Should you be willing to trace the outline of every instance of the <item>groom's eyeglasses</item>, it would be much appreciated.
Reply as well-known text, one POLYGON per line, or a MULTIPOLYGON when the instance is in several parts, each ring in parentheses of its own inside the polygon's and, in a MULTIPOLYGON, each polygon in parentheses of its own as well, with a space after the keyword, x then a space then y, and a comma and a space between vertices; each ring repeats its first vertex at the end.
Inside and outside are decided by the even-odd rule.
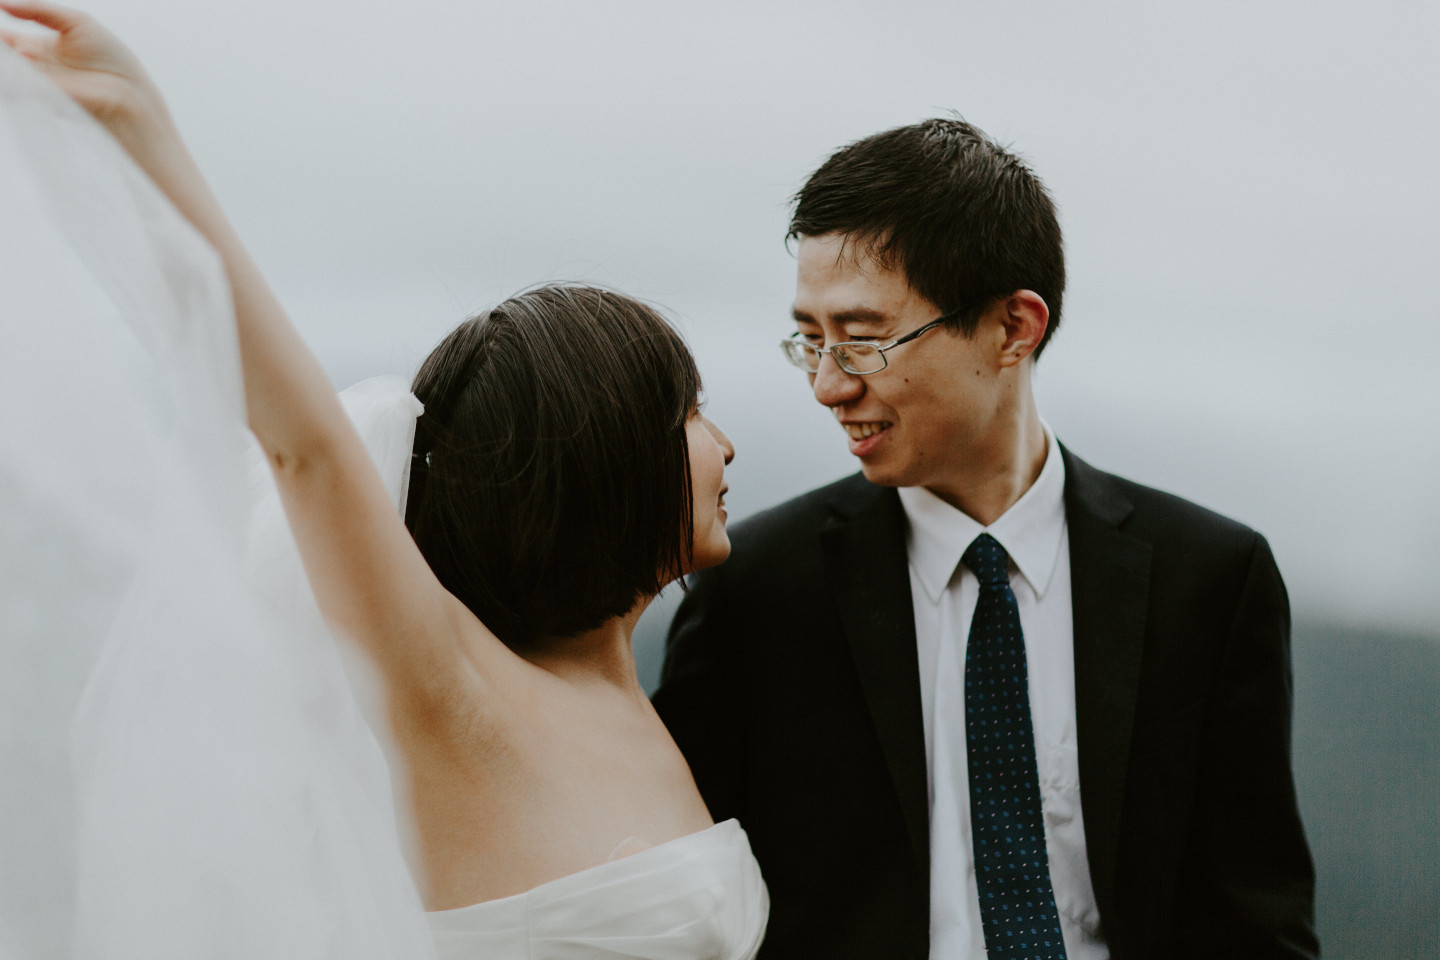
POLYGON ((866 375, 878 372, 888 367, 886 352, 896 347, 914 340, 926 332, 961 316, 971 305, 967 305, 942 315, 912 332, 888 343, 882 344, 871 341, 850 341, 837 343, 825 349, 801 338, 799 331, 780 343, 781 349, 790 363, 808 373, 817 373, 823 355, 828 353, 842 370, 849 374, 866 375))

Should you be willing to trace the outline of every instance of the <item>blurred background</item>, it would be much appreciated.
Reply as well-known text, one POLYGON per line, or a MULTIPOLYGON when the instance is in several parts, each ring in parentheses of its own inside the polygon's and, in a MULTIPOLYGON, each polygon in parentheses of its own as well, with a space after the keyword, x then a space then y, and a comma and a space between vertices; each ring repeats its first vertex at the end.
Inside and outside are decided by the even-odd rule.
MULTIPOLYGON (((708 411, 736 443, 728 500, 734 519, 854 470, 841 432, 779 355, 793 289, 793 261, 784 243, 788 198, 834 147, 879 130, 955 110, 1024 156, 1058 198, 1071 280, 1062 324, 1037 371, 1042 414, 1068 446, 1098 466, 1177 493, 1256 526, 1272 540, 1295 607, 1296 777, 1319 872, 1318 922, 1327 956, 1369 958, 1440 956, 1440 502, 1431 491, 1440 469, 1440 315, 1433 284, 1440 253, 1440 7, 1432 2, 1102 3, 731 2, 727 4, 417 1, 191 3, 180 0, 94 0, 86 5, 139 51, 234 220, 338 387, 380 372, 408 373, 459 319, 521 288, 554 278, 606 283, 663 305, 691 341, 707 381, 708 411)), ((643 678, 654 684, 677 589, 648 612, 636 639, 643 678)))

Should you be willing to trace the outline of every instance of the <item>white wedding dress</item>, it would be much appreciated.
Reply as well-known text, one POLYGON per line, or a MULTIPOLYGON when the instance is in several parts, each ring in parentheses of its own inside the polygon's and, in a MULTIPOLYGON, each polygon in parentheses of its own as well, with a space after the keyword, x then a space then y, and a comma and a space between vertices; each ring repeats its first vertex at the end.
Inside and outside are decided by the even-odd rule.
POLYGON ((541 885, 524 893, 462 908, 427 913, 439 960, 581 960, 585 958, 644 958, 648 960, 694 960, 698 958, 752 958, 760 946, 769 907, 766 891, 743 829, 733 819, 703 830, 541 885))
MULTIPOLYGON (((745 960, 758 950, 768 911, 766 890, 742 829, 732 821, 554 881, 514 897, 426 915, 405 864, 386 756, 365 718, 369 677, 331 638, 320 620, 267 472, 244 428, 237 341, 223 272, 209 249, 97 124, 0 44, 0 960, 70 957, 112 960, 407 960, 413 958, 745 960)), ((399 378, 381 378, 345 391, 345 404, 401 510, 417 403, 399 378)))

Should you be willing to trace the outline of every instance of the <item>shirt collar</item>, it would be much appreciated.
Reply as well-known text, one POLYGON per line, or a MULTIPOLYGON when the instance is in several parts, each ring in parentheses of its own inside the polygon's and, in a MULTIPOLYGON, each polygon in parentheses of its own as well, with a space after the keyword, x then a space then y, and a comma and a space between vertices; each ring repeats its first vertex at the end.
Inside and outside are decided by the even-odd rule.
POLYGON ((988 532, 1004 547, 1011 561, 1038 596, 1042 598, 1051 581, 1061 545, 1066 522, 1063 497, 1065 474, 1058 441, 1047 425, 1047 456, 1040 475, 1019 500, 987 528, 923 487, 903 487, 897 490, 908 520, 907 545, 909 561, 931 602, 937 604, 952 578, 966 548, 981 532, 988 532))

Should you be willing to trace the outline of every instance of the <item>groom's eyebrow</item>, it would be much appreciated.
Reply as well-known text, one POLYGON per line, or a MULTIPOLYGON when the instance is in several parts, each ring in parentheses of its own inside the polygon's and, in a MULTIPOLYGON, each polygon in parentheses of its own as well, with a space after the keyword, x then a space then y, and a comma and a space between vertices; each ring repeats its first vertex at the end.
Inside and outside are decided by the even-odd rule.
MULTIPOLYGON (((830 319, 834 322, 841 325, 857 324, 884 325, 892 322, 891 317, 880 311, 866 307, 854 307, 831 314, 830 319)), ((795 321, 814 324, 818 324, 817 320, 807 312, 794 308, 792 315, 795 321)))
POLYGON ((832 320, 836 323, 842 325, 884 325, 891 322, 891 318, 882 312, 866 307, 856 307, 832 314, 832 320))

